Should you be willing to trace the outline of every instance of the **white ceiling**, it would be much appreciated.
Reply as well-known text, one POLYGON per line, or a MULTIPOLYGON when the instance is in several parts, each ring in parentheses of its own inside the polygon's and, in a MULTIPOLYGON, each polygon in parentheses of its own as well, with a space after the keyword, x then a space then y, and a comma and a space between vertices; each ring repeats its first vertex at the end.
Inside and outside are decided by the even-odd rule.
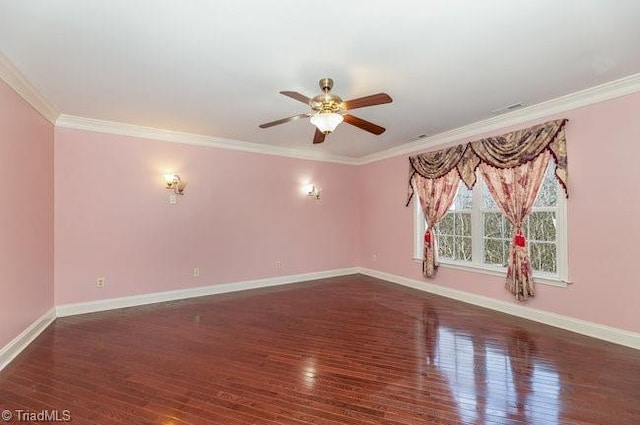
POLYGON ((530 105, 640 72, 640 0, 439 0, 395 1, 365 0, 309 2, 297 0, 135 0, 1 0, 0 5, 0 49, 45 98, 65 114, 290 148, 358 158, 400 145, 421 134, 432 135, 491 117, 493 110, 518 102, 530 105), (382 136, 375 136, 343 123, 322 145, 312 145, 313 128, 307 119, 259 130, 261 123, 309 111, 304 104, 278 94, 282 90, 295 90, 311 97, 319 92, 317 81, 326 75, 335 79, 334 93, 348 99, 384 91, 394 99, 394 103, 355 110, 353 114, 388 128, 382 136))

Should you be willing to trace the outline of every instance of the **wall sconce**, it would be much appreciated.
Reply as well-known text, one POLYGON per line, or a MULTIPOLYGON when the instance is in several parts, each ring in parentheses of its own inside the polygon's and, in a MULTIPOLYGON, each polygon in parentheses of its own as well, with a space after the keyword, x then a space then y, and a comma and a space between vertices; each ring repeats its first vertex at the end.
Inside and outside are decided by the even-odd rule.
POLYGON ((183 195, 183 192, 186 187, 187 183, 180 178, 177 174, 166 174, 163 176, 166 184, 166 189, 170 189, 174 191, 174 193, 179 195, 183 195))
POLYGON ((311 196, 315 197, 316 201, 320 199, 320 190, 316 188, 314 184, 313 183, 309 183, 304 186, 304 192, 308 195, 306 196, 311 196))

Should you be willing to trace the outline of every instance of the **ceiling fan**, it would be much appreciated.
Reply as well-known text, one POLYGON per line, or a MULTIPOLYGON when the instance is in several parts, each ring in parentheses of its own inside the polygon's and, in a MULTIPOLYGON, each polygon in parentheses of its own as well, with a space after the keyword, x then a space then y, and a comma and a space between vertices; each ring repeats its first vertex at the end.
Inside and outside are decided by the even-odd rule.
POLYGON ((393 102, 391 98, 387 93, 379 93, 355 99, 344 101, 338 96, 330 93, 334 81, 330 78, 322 78, 319 83, 322 93, 312 98, 293 91, 281 91, 280 93, 299 101, 308 104, 312 112, 297 115, 263 124, 258 127, 266 128, 303 118, 310 118, 310 122, 317 128, 312 143, 316 144, 324 142, 326 135, 334 131, 342 121, 374 134, 379 135, 384 132, 385 128, 350 114, 346 112, 353 109, 393 102))

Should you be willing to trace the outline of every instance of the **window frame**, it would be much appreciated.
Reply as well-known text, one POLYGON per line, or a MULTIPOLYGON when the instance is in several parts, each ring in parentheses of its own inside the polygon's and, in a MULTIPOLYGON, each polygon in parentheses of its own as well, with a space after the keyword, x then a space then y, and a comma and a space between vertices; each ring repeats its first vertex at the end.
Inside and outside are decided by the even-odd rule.
MULTIPOLYGON (((485 208, 482 195, 484 184, 482 177, 478 174, 476 183, 472 190, 472 205, 471 214, 472 236, 472 262, 462 261, 439 257, 438 262, 443 267, 497 276, 506 277, 506 267, 484 264, 484 236, 483 213, 495 211, 495 209, 485 208)), ((568 253, 567 202, 562 186, 556 181, 558 194, 556 207, 537 207, 532 211, 554 211, 556 215, 556 273, 533 271, 535 282, 560 287, 567 287, 571 282, 569 278, 568 253)), ((418 199, 418 193, 413 196, 414 214, 414 261, 422 261, 424 234, 426 226, 418 199)))

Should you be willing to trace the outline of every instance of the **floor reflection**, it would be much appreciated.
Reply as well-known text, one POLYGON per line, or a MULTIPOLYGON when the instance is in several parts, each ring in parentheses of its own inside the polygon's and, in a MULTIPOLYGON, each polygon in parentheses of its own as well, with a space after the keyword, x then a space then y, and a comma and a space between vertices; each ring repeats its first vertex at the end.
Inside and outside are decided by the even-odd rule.
POLYGON ((422 334, 424 338, 425 356, 427 365, 435 365, 435 358, 438 341, 439 320, 436 311, 430 305, 426 304, 423 307, 423 318, 422 322, 423 330, 422 334))
POLYGON ((302 376, 302 381, 304 385, 308 389, 313 389, 316 381, 317 375, 317 358, 310 356, 303 359, 302 376))
POLYGON ((551 365, 539 361, 535 342, 526 331, 516 330, 504 339, 497 339, 492 336, 471 336, 467 333, 450 328, 440 323, 434 309, 427 304, 423 308, 422 326, 424 335, 423 362, 425 372, 429 373, 429 368, 434 368, 445 377, 459 414, 461 423, 467 424, 500 423, 558 424, 560 409, 560 380, 557 372, 551 365))

